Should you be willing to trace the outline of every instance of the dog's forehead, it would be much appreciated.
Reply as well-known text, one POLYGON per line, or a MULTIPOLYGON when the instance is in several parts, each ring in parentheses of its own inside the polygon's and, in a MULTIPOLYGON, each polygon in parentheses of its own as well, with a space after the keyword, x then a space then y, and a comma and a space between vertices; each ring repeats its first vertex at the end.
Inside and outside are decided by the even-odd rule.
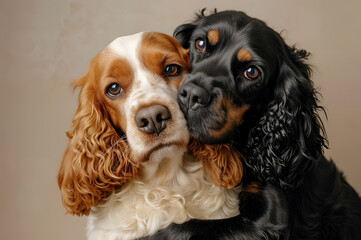
POLYGON ((225 57, 224 52, 229 51, 230 53, 226 56, 236 56, 240 60, 244 60, 255 59, 261 57, 269 59, 274 59, 274 51, 281 51, 281 45, 274 30, 269 27, 263 22, 257 19, 249 18, 234 18, 232 22, 227 17, 224 19, 218 18, 218 22, 214 19, 211 21, 205 21, 196 27, 191 37, 191 41, 196 42, 199 38, 207 39, 207 44, 211 45, 213 51, 217 50, 217 54, 213 53, 216 58, 218 53, 225 57))
POLYGON ((171 59, 177 64, 182 66, 187 64, 186 55, 186 50, 182 48, 180 44, 172 37, 161 33, 153 32, 143 32, 136 34, 117 38, 108 45, 107 49, 114 53, 119 57, 127 61, 133 70, 139 71, 145 68, 151 71, 163 64, 167 59, 171 59))
POLYGON ((233 26, 234 29, 240 29, 242 28, 249 23, 256 20, 256 21, 259 19, 252 18, 245 14, 245 13, 237 11, 224 11, 222 12, 216 13, 199 19, 201 25, 205 27, 215 25, 226 25, 233 26))
POLYGON ((208 33, 210 31, 217 30, 218 32, 219 38, 222 38, 228 41, 236 40, 238 43, 243 41, 247 44, 248 40, 256 41, 261 40, 269 35, 272 35, 272 30, 262 21, 258 19, 250 17, 242 12, 230 11, 225 11, 219 13, 213 14, 209 16, 198 19, 197 22, 196 27, 193 33, 192 37, 196 38, 208 33))
POLYGON ((139 33, 127 36, 119 37, 114 40, 108 45, 108 49, 109 49, 114 53, 115 53, 120 57, 127 60, 130 64, 132 66, 137 67, 139 61, 137 52, 142 39, 142 37, 144 33, 142 32, 140 33, 139 33))

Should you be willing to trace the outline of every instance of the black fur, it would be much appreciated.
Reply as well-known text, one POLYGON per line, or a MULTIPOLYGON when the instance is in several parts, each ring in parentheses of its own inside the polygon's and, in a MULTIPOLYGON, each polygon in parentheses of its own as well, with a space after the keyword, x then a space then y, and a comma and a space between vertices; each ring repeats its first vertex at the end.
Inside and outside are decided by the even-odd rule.
POLYGON ((317 112, 324 110, 318 104, 317 93, 310 78, 311 72, 310 67, 306 62, 309 53, 287 45, 279 34, 267 26, 264 22, 237 11, 226 11, 206 16, 199 14, 194 22, 179 26, 175 31, 174 35, 184 48, 189 48, 192 72, 185 77, 179 89, 179 104, 187 119, 191 135, 201 142, 210 144, 230 142, 246 156, 246 174, 265 186, 256 194, 240 193, 240 215, 230 219, 210 221, 193 220, 182 225, 172 225, 147 239, 314 239, 329 240, 333 239, 352 240, 361 239, 361 201, 358 195, 346 181, 334 164, 323 157, 323 148, 327 146, 323 125, 317 112), (214 107, 218 100, 227 96, 235 107, 250 106, 249 110, 244 114, 242 124, 235 124, 220 135, 215 136, 211 130, 220 129, 225 121, 227 114, 225 110, 214 111, 214 107), (258 79, 249 80, 244 77, 244 72, 250 67, 255 67, 262 73, 258 79), (207 42, 207 31, 216 29, 219 33, 219 38, 216 44, 212 45, 207 42), (253 58, 244 62, 237 59, 237 51, 245 48, 253 58), (207 46, 205 52, 200 52, 195 49, 195 42, 200 39, 206 41, 207 46), (183 89, 201 89, 202 95, 190 98, 188 92, 183 89))
POLYGON ((283 237, 289 235, 287 225, 288 214, 287 213, 287 208, 282 207, 287 204, 281 190, 270 185, 266 185, 259 194, 247 194, 248 196, 243 195, 244 200, 240 202, 240 215, 232 218, 219 220, 199 220, 193 219, 181 225, 174 224, 165 229, 159 231, 154 235, 147 237, 141 239, 146 240, 229 240, 251 240, 274 239, 289 239, 283 237))

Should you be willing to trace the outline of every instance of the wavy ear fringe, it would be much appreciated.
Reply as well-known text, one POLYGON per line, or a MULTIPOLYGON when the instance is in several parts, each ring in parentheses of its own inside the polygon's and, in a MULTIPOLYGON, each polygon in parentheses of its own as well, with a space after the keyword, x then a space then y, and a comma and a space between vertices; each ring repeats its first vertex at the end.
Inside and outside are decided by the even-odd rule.
POLYGON ((242 181, 243 174, 243 166, 242 162, 243 158, 241 154, 233 148, 232 148, 231 144, 217 144, 213 145, 201 144, 193 139, 189 145, 189 148, 197 158, 197 160, 202 161, 203 166, 208 176, 213 183, 218 186, 229 189, 233 188, 242 181))
POLYGON ((183 24, 177 27, 174 32, 173 35, 176 40, 181 44, 183 48, 188 49, 189 49, 190 45, 189 40, 190 42, 190 38, 196 26, 195 24, 190 23, 188 24, 183 24))
POLYGON ((325 133, 323 125, 317 111, 324 108, 318 106, 317 93, 313 86, 312 82, 309 78, 310 70, 309 66, 302 61, 309 55, 304 50, 298 51, 294 48, 288 48, 289 61, 282 64, 274 93, 274 100, 269 104, 268 109, 255 128, 251 130, 249 137, 247 159, 247 164, 261 181, 269 181, 284 188, 295 188, 302 184, 304 178, 317 163, 318 158, 323 152, 323 147, 327 145, 327 141, 323 136, 325 133))
POLYGON ((63 203, 68 213, 79 215, 88 215, 91 207, 97 205, 113 191, 118 188, 128 180, 135 177, 138 173, 138 166, 131 161, 129 149, 127 143, 120 137, 112 126, 105 112, 101 110, 101 106, 96 100, 94 94, 85 86, 81 91, 79 97, 79 105, 72 122, 72 129, 67 134, 69 139, 69 143, 64 155, 58 176, 58 183, 61 191, 63 203))

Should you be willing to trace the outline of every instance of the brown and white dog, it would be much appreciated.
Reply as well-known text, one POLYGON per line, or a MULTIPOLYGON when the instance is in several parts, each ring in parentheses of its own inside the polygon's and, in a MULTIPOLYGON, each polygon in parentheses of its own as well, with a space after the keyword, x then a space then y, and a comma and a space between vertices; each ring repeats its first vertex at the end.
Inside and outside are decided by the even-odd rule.
MULTIPOLYGON (((140 33, 134 35, 117 38, 93 59, 86 74, 73 82, 74 87, 81 87, 78 107, 72 122, 72 128, 67 134, 69 142, 63 158, 58 177, 58 183, 61 191, 63 203, 68 213, 79 215, 89 215, 88 228, 88 239, 133 239, 149 235, 173 223, 183 223, 191 218, 204 219, 217 219, 231 217, 238 214, 238 193, 241 187, 231 188, 239 182, 242 175, 241 162, 237 158, 234 162, 239 166, 231 165, 213 169, 208 165, 206 171, 214 175, 209 177, 228 189, 217 186, 210 182, 202 167, 208 157, 212 158, 210 151, 207 147, 198 149, 204 152, 198 154, 200 161, 196 161, 194 155, 187 153, 189 135, 186 122, 176 100, 178 86, 189 68, 188 52, 172 37, 158 33, 140 33), (223 172, 227 169, 232 169, 233 173, 223 172), (227 177, 232 180, 222 184, 227 177)), ((228 151, 223 149, 213 149, 215 154, 228 151)), ((220 159, 218 155, 213 159, 220 159)))

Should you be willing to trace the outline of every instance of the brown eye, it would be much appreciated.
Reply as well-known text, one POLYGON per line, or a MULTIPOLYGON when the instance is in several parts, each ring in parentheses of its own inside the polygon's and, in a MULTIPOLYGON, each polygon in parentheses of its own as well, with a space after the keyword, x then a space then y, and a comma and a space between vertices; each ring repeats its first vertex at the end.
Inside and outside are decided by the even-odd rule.
POLYGON ((120 95, 123 91, 123 90, 118 83, 113 83, 108 86, 107 91, 106 93, 109 97, 114 98, 120 95))
POLYGON ((260 77, 260 71, 255 67, 249 67, 245 72, 244 70, 244 75, 247 79, 252 80, 254 80, 260 77))
POLYGON ((206 49, 206 41, 202 39, 198 39, 195 44, 196 50, 199 52, 204 53, 206 49))
POLYGON ((179 75, 180 73, 181 68, 177 65, 173 64, 166 66, 164 71, 166 76, 170 77, 174 77, 179 75))

